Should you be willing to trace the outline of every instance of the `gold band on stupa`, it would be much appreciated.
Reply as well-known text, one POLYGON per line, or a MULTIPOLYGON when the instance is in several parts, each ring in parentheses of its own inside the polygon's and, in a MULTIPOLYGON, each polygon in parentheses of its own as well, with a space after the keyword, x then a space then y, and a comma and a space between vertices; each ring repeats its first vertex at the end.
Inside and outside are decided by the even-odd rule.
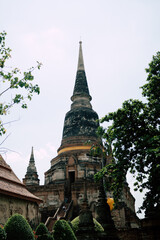
POLYGON ((58 150, 58 155, 61 153, 74 150, 90 150, 91 148, 91 146, 71 146, 73 147, 68 147, 64 148, 59 151, 58 150))

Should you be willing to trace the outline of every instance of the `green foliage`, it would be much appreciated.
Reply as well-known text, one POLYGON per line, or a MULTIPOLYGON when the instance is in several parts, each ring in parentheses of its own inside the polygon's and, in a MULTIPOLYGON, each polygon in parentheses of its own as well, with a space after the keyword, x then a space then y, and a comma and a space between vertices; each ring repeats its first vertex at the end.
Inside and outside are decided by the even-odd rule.
POLYGON ((4 229, 0 226, 0 240, 5 240, 6 238, 6 233, 4 229))
POLYGON ((95 177, 96 181, 103 176, 108 176, 106 177, 112 181, 108 181, 108 186, 114 193, 114 200, 117 201, 120 197, 122 188, 125 181, 126 174, 129 169, 135 178, 135 191, 138 190, 141 192, 145 189, 147 190, 141 209, 145 210, 147 215, 148 212, 154 211, 160 207, 160 133, 160 52, 156 54, 146 70, 147 74, 148 72, 147 83, 142 88, 142 95, 147 98, 145 103, 138 100, 129 100, 124 102, 121 108, 114 112, 110 113, 100 120, 101 123, 111 121, 112 124, 107 129, 103 129, 103 127, 99 127, 98 131, 100 136, 103 138, 107 153, 109 148, 114 150, 109 153, 112 155, 113 161, 110 165, 104 167, 95 177))
POLYGON ((43 234, 45 235, 40 235, 35 239, 40 240, 53 240, 53 236, 49 234, 43 234))
POLYGON ((48 230, 44 223, 41 223, 37 226, 35 234, 38 235, 48 234, 48 230))
POLYGON ((44 223, 40 223, 36 229, 35 235, 39 236, 37 238, 37 240, 53 240, 53 238, 49 233, 47 228, 44 223))
MULTIPOLYGON (((40 68, 42 64, 38 62, 37 61, 37 66, 31 68, 27 71, 22 73, 20 69, 16 68, 12 69, 6 65, 6 61, 11 58, 11 49, 6 47, 5 45, 6 41, 6 32, 1 32, 0 35, 0 90, 1 88, 0 95, 1 99, 0 104, 0 117, 8 114, 10 109, 16 104, 20 104, 22 108, 27 108, 27 100, 31 100, 33 96, 34 93, 40 94, 40 89, 38 85, 33 85, 34 76, 32 74, 35 69, 40 69, 40 68), (11 95, 7 98, 9 99, 11 98, 10 102, 6 101, 7 97, 7 92, 11 95), (11 69, 9 72, 7 69, 11 69)), ((5 123, 2 121, 2 117, 1 117, 0 122, 0 136, 6 133, 6 130, 4 126, 5 123)))
POLYGON ((34 235, 31 228, 29 224, 23 216, 19 214, 14 214, 16 215, 11 216, 8 220, 4 227, 5 230, 7 234, 7 240, 34 240, 34 235))
MULTIPOLYGON (((94 218, 93 219, 95 231, 99 232, 103 232, 104 230, 101 224, 94 218)), ((79 221, 79 216, 76 217, 76 218, 71 221, 72 226, 75 233, 78 229, 78 227, 80 220, 79 221)))
POLYGON ((76 240, 76 237, 73 231, 67 221, 63 220, 59 220, 57 221, 56 221, 55 225, 54 223, 53 232, 54 240, 76 240))

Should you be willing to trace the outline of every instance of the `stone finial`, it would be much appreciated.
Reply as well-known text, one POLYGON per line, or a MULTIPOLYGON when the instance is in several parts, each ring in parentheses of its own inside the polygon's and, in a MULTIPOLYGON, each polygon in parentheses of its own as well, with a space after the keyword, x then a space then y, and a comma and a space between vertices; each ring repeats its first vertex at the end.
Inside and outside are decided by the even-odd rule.
POLYGON ((83 58, 82 49, 82 42, 80 41, 78 62, 78 66, 77 71, 75 84, 74 88, 73 95, 71 98, 72 101, 74 102, 73 107, 75 104, 75 102, 79 101, 78 102, 78 106, 76 103, 77 108, 80 105, 85 106, 91 108, 92 108, 90 102, 92 98, 91 97, 89 93, 88 85, 86 76, 85 71, 83 58), (85 101, 84 103, 82 102, 85 101))
POLYGON ((33 147, 32 145, 31 155, 30 158, 30 162, 35 162, 34 158, 33 147))
POLYGON ((83 56, 82 49, 82 41, 80 41, 79 44, 80 44, 79 47, 79 52, 78 65, 77 71, 80 70, 81 70, 85 71, 84 66, 83 56))

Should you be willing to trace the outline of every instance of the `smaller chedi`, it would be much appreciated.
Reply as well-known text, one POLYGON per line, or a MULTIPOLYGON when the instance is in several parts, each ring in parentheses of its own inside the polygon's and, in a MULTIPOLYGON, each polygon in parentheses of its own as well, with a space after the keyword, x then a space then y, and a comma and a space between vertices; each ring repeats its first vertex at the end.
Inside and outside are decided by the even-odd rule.
POLYGON ((23 178, 23 182, 26 186, 33 185, 39 185, 40 180, 39 180, 36 167, 35 165, 35 161, 34 156, 33 148, 32 146, 31 157, 30 155, 29 165, 28 165, 26 174, 24 180, 23 178))

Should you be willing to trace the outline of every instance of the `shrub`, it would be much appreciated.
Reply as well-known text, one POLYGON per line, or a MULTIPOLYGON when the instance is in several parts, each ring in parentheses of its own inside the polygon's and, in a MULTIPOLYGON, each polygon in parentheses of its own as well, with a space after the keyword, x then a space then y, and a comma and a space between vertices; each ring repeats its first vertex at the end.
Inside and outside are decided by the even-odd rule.
POLYGON ((38 237, 37 240, 53 240, 53 238, 49 233, 47 228, 44 223, 40 223, 37 228, 35 233, 38 237))
POLYGON ((6 233, 4 229, 0 226, 0 240, 5 240, 6 238, 6 233))
POLYGON ((41 223, 37 226, 35 234, 37 235, 41 235, 48 234, 48 230, 44 223, 41 223))
POLYGON ((34 240, 34 236, 31 228, 28 222, 27 221, 23 216, 19 214, 14 214, 16 215, 11 216, 8 220, 4 227, 5 230, 7 234, 7 240, 34 240))
MULTIPOLYGON (((94 218, 93 219, 95 230, 95 231, 99 232, 103 232, 104 230, 101 224, 94 218)), ((80 221, 79 218, 79 216, 76 217, 76 218, 71 221, 72 226, 75 233, 78 229, 78 226, 80 221)))
POLYGON ((56 221, 55 225, 54 223, 53 232, 54 240, 76 240, 76 237, 73 231, 67 221, 63 220, 59 220, 57 221, 56 221))
POLYGON ((53 236, 52 236, 49 234, 45 234, 43 235, 39 235, 37 239, 38 240, 53 240, 53 236))

